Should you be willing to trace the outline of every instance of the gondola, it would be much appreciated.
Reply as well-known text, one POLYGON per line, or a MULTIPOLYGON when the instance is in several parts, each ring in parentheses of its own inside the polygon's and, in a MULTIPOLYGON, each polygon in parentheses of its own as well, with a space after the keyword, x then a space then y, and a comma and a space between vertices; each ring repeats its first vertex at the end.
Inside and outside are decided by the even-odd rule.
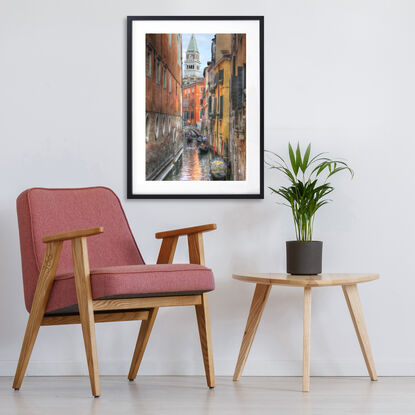
POLYGON ((206 142, 202 142, 199 147, 199 152, 202 153, 208 153, 209 151, 209 144, 206 142))
POLYGON ((189 131, 185 133, 187 134, 186 135, 187 143, 191 143, 193 142, 193 138, 194 138, 192 133, 189 131))
POLYGON ((226 180, 227 170, 227 165, 225 161, 221 158, 220 157, 216 157, 211 161, 210 166, 210 173, 213 180, 226 180))

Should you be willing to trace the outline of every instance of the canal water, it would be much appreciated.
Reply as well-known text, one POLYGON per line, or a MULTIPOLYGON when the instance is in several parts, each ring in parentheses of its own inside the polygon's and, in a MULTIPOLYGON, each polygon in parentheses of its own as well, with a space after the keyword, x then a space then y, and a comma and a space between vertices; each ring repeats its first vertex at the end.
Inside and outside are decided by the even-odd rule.
POLYGON ((198 149, 199 148, 195 137, 191 143, 187 142, 187 139, 184 139, 182 156, 180 158, 176 163, 173 169, 169 173, 164 180, 169 181, 205 181, 210 180, 210 167, 211 153, 200 153, 198 149))

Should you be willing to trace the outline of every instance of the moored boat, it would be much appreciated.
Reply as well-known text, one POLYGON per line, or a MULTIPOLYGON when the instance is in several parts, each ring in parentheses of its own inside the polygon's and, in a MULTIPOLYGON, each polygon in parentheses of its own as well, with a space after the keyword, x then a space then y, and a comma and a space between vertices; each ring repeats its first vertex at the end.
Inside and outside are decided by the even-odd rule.
POLYGON ((227 165, 223 159, 219 157, 214 157, 216 158, 212 160, 210 164, 210 173, 213 180, 226 180, 227 170, 227 165))
POLYGON ((199 147, 199 152, 203 153, 207 153, 209 150, 209 146, 207 142, 202 142, 199 147))

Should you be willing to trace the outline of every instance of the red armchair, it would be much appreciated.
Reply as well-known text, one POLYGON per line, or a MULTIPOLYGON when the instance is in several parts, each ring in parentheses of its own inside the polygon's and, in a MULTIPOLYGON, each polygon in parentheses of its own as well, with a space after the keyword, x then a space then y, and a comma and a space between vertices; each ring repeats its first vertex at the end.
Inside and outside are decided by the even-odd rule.
POLYGON ((17 205, 25 302, 29 317, 13 385, 16 390, 20 388, 40 326, 81 323, 93 396, 100 396, 100 388, 94 323, 99 322, 142 320, 128 378, 135 380, 159 307, 195 305, 207 383, 210 388, 215 386, 207 292, 214 290, 214 280, 212 271, 204 266, 203 233, 217 228, 212 224, 157 233, 155 238, 162 239, 157 265, 146 265, 136 244, 119 199, 109 188, 100 187, 75 189, 49 189, 35 188, 24 191, 17 199, 17 205), (182 235, 187 236, 190 264, 172 264, 178 239, 182 235))

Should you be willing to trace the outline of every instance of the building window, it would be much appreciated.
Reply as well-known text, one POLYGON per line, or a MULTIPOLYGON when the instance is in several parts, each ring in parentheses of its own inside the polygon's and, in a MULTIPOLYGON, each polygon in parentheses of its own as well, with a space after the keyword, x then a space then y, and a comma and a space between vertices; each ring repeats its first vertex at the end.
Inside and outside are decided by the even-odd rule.
POLYGON ((160 85, 161 71, 161 66, 160 61, 161 60, 157 59, 156 66, 156 82, 159 86, 160 85))
POLYGON ((168 122, 168 131, 170 134, 171 128, 171 120, 169 117, 168 122))
POLYGON ((168 36, 169 47, 171 47, 172 36, 170 33, 168 36))
POLYGON ((155 139, 157 139, 159 135, 159 120, 160 118, 158 114, 157 114, 155 118, 155 139))
POLYGON ((166 116, 163 116, 162 127, 162 136, 165 136, 166 132, 166 116))
POLYGON ((170 95, 172 90, 171 86, 171 82, 172 78, 170 74, 169 76, 169 93, 170 95))
POLYGON ((163 68, 163 86, 165 90, 167 86, 167 73, 166 68, 163 68))
POLYGON ((218 72, 218 82, 221 84, 223 84, 224 78, 224 69, 220 69, 218 72))
POLYGON ((192 93, 194 93, 194 88, 192 88, 192 93))
POLYGON ((147 47, 146 62, 146 73, 148 77, 151 77, 152 71, 151 65, 152 57, 151 49, 147 47))
POLYGON ((150 141, 149 140, 150 128, 150 117, 147 113, 146 118, 146 142, 150 141))
POLYGON ((219 109, 219 118, 222 119, 223 119, 223 95, 220 96, 219 109))

